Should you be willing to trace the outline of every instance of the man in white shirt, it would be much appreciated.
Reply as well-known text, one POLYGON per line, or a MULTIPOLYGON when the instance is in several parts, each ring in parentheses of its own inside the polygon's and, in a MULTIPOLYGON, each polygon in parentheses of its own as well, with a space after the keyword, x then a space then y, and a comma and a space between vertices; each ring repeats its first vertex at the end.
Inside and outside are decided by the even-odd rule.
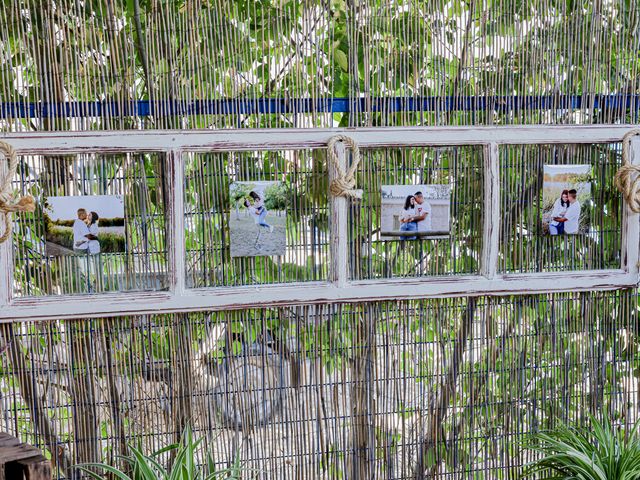
POLYGON ((415 203, 416 201, 415 210, 415 214, 413 221, 417 222, 417 232, 426 232, 431 230, 431 207, 429 203, 425 200, 423 195, 421 191, 414 193, 415 203))
POLYGON ((566 234, 575 234, 579 233, 579 223, 581 211, 581 205, 577 198, 577 191, 574 189, 569 190, 569 199, 570 205, 567 210, 565 214, 566 220, 564 224, 564 230, 566 234))
POLYGON ((87 213, 85 209, 82 208, 77 211, 77 218, 74 222, 73 227, 73 249, 76 254, 88 254, 89 240, 87 237, 90 233, 89 228, 85 222, 87 217, 87 213))

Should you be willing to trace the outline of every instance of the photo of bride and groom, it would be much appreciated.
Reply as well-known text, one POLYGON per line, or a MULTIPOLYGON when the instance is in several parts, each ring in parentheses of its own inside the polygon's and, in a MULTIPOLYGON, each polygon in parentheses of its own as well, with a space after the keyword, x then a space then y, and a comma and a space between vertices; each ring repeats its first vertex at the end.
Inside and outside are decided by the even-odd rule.
POLYGON ((588 233, 589 225, 588 205, 591 197, 591 165, 544 165, 544 172, 543 197, 542 213, 543 233, 552 236, 588 233))
POLYGON ((115 253, 125 251, 124 201, 121 196, 113 195, 98 195, 94 196, 76 196, 48 197, 45 202, 45 250, 47 256, 78 255, 97 255, 101 253, 115 253))
POLYGON ((266 256, 279 256, 285 254, 286 246, 286 210, 288 198, 286 185, 282 182, 270 181, 258 181, 254 182, 235 182, 230 185, 230 197, 232 208, 235 212, 230 217, 231 257, 266 256))

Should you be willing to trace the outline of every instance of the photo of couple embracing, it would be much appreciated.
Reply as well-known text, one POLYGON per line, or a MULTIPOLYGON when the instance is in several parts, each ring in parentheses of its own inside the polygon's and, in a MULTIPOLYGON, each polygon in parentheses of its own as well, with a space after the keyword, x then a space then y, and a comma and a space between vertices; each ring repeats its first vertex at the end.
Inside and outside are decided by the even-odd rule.
MULTIPOLYGON (((432 212, 430 204, 426 201, 422 192, 418 191, 412 195, 408 195, 405 199, 405 203, 399 214, 400 232, 427 232, 431 230, 431 218, 432 212)), ((404 240, 413 240, 417 238, 416 236, 406 236, 404 240)))
POLYGON ((554 236, 583 234, 588 233, 590 225, 589 208, 591 201, 591 165, 544 165, 542 205, 542 214, 543 234, 554 236))
POLYGON ((100 195, 88 196, 57 196, 47 197, 44 205, 45 217, 45 254, 50 257, 70 255, 95 255, 107 253, 119 253, 125 251, 125 236, 124 201, 121 195, 100 195))
POLYGON ((430 184, 428 185, 383 185, 381 191, 381 239, 386 241, 403 240, 433 239, 448 235, 450 231, 451 186, 446 184, 430 184))
POLYGON ((99 229, 98 224, 99 217, 98 213, 94 211, 88 212, 83 208, 77 209, 77 218, 74 222, 73 227, 73 251, 77 254, 89 254, 94 255, 100 253, 99 229))

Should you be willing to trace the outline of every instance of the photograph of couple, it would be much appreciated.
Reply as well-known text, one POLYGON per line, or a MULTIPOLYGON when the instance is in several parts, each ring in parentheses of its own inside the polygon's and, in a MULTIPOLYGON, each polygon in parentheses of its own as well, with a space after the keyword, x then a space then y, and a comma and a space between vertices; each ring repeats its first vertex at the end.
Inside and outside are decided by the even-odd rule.
POLYGON ((447 235, 450 230, 450 202, 451 190, 449 185, 387 185, 382 187, 381 239, 386 240, 412 240, 447 235))
POLYGON ((124 201, 121 196, 100 195, 98 196, 79 196, 47 197, 45 204, 45 250, 47 256, 78 255, 96 255, 102 253, 115 253, 125 251, 124 201))
POLYGON ((283 182, 269 181, 258 181, 254 182, 235 182, 230 185, 230 198, 232 209, 230 219, 231 257, 268 256, 279 256, 285 254, 286 246, 286 210, 288 198, 288 192, 286 186, 283 182))
POLYGON ((542 220, 544 234, 555 236, 560 235, 572 235, 584 233, 588 233, 589 227, 588 205, 591 197, 591 165, 544 165, 544 172, 542 220))

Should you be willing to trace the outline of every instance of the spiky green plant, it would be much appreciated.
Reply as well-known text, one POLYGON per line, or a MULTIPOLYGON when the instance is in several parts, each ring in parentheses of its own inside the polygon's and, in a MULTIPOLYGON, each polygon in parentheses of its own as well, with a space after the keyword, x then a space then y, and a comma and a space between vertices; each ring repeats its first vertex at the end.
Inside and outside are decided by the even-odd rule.
POLYGON ((130 455, 117 457, 124 463, 124 469, 103 463, 88 463, 75 466, 94 479, 103 480, 107 475, 118 480, 214 480, 220 478, 240 480, 242 472, 240 464, 237 459, 231 467, 220 470, 216 470, 214 459, 210 452, 205 453, 206 461, 204 465, 198 464, 196 458, 203 439, 195 439, 191 428, 187 427, 182 436, 180 443, 170 445, 149 455, 143 453, 140 448, 129 446, 130 455), (174 459, 170 467, 165 467, 160 461, 160 457, 168 453, 173 454, 174 459))
POLYGON ((527 465, 524 470, 523 478, 530 478, 536 475, 538 479, 547 480, 575 479, 580 480, 636 480, 640 478, 640 447, 639 422, 630 430, 616 427, 607 419, 601 422, 591 416, 589 428, 574 428, 562 425, 552 432, 535 434, 526 447, 542 454, 542 458, 527 465))

